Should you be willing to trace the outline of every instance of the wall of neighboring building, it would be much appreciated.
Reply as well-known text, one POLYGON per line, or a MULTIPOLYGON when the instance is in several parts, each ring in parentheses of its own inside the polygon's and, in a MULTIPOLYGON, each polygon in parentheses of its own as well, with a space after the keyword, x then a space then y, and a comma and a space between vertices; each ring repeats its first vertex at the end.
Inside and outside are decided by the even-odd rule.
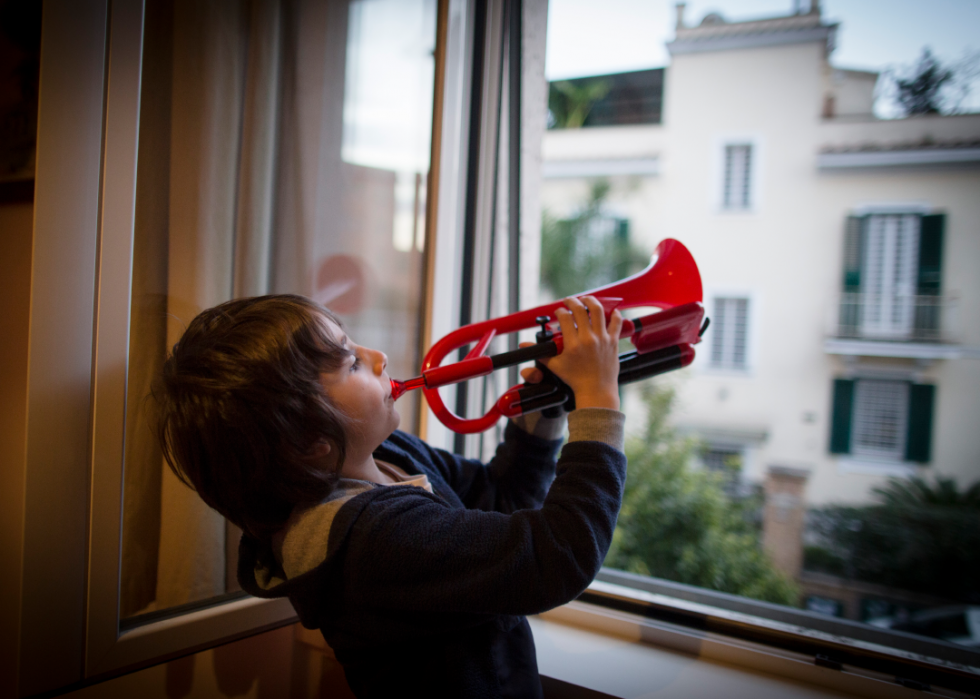
MULTIPOLYGON (((938 169, 920 168, 818 174, 817 193, 823 228, 837 239, 833 286, 821 312, 823 318, 836 319, 842 265, 840 247, 846 217, 859 207, 867 204, 925 205, 946 215, 942 277, 942 297, 956 299, 958 323, 951 331, 958 343, 968 347, 980 347, 980 276, 975 272, 980 261, 980 202, 975 195, 980 189, 980 169, 938 169)), ((932 460, 929 466, 918 470, 924 476, 940 475, 955 477, 962 486, 976 481, 980 472, 980 438, 971 427, 980 411, 980 361, 968 358, 940 360, 890 359, 863 357, 851 364, 839 357, 831 357, 830 374, 825 379, 824 414, 830 406, 830 380, 862 368, 891 368, 919 375, 920 381, 936 384, 936 404, 933 419, 932 460)), ((810 485, 808 496, 815 501, 866 499, 868 491, 883 479, 869 474, 840 474, 839 459, 826 453, 825 437, 822 462, 810 485)), ((942 122, 933 121, 933 134, 943 136, 942 122)), ((973 118, 975 133, 980 133, 980 117, 973 118)), ((962 120, 950 120, 953 132, 962 120)), ((823 328, 825 336, 833 326, 823 328)))
MULTIPOLYGON (((544 145, 545 162, 619 158, 656 158, 660 173, 641 177, 612 177, 607 206, 614 215, 630 218, 632 239, 649 250, 663 237, 677 237, 689 247, 700 265, 709 316, 714 296, 748 298, 748 364, 742 371, 710 367, 711 329, 692 368, 665 379, 678 388, 677 425, 710 441, 743 450, 745 478, 760 483, 772 464, 808 470, 807 504, 816 505, 832 501, 867 502, 871 489, 898 472, 955 476, 963 485, 977 479, 980 439, 967 424, 980 410, 980 361, 969 359, 930 360, 869 358, 847 360, 826 351, 825 340, 835 332, 841 291, 844 231, 847 216, 866 204, 923 204, 946 216, 942 295, 957 298, 959 325, 956 341, 980 348, 980 276, 974 272, 980 262, 979 209, 975 194, 980 188, 980 169, 959 166, 833 170, 820 167, 820 152, 848 148, 908 148, 930 143, 951 145, 980 140, 980 116, 926 117, 880 122, 869 115, 875 74, 838 70, 839 119, 822 118, 823 99, 836 69, 828 67, 823 41, 675 55, 666 74, 663 125, 550 131, 544 145), (851 468, 849 460, 829 454, 833 379, 879 369, 937 385, 931 463, 924 468, 894 463, 881 468, 851 468), (721 204, 725 144, 750 144, 752 149, 750 206, 726 211, 721 204)), ((587 179, 545 179, 541 196, 547 210, 558 216, 570 215, 589 193, 587 179)))
POLYGON ((832 100, 831 105, 825 105, 824 115, 828 117, 861 116, 869 116, 873 113, 874 103, 874 91, 880 74, 874 72, 829 68, 829 82, 827 94, 832 100))

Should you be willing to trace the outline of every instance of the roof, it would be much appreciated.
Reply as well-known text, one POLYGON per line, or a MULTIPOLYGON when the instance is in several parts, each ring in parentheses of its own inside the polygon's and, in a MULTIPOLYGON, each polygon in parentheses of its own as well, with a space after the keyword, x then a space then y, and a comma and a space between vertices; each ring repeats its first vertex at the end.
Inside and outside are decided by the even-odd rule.
POLYGON ((675 39, 666 46, 672 55, 707 51, 726 50, 817 41, 827 42, 827 51, 832 51, 837 24, 824 24, 818 12, 739 22, 728 22, 718 13, 709 13, 697 27, 690 27, 679 24, 676 29, 675 39))
POLYGON ((918 141, 909 141, 885 143, 879 143, 867 142, 823 147, 820 152, 825 154, 838 153, 845 153, 899 151, 926 150, 966 149, 980 148, 980 137, 974 138, 939 140, 929 139, 922 139, 918 141))
POLYGON ((818 155, 818 167, 823 170, 836 170, 843 169, 911 166, 958 166, 966 165, 974 167, 980 163, 980 138, 966 138, 943 140, 924 139, 917 141, 867 142, 822 147, 818 155))

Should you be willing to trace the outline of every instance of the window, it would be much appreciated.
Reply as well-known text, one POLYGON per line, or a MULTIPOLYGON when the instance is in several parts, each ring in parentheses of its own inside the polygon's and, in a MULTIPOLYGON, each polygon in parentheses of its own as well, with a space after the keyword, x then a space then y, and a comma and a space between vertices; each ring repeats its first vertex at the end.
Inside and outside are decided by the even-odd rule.
MULTIPOLYGON (((208 192, 177 171, 197 154, 186 149, 188 129, 209 110, 176 110, 171 102, 188 96, 160 84, 193 71, 176 53, 161 57, 150 44, 168 30, 156 20, 164 2, 45 5, 45 59, 48 73, 40 142, 67 144, 38 158, 25 473, 31 476, 19 502, 23 554, 17 554, 20 694, 40 695, 289 621, 290 605, 209 596, 223 590, 233 551, 223 546, 229 532, 217 526, 209 538, 215 587, 194 611, 176 605, 151 618, 138 599, 154 592, 155 575, 132 575, 139 554, 135 530, 121 530, 157 518, 122 467, 140 443, 127 432, 127 389, 136 393, 140 351, 130 347, 131 334, 155 353, 166 344, 142 333, 141 320, 159 320, 150 278, 134 279, 146 244, 160 241, 169 268, 156 270, 161 289, 179 290, 168 278, 221 287, 240 268, 273 283, 268 266, 314 264, 322 250, 292 249, 259 235, 290 190, 308 208, 299 224, 356 231, 357 242, 386 257, 384 294, 354 323, 359 332, 389 333, 383 338, 363 338, 367 343, 402 349, 401 360, 411 365, 416 346, 418 288, 406 292, 391 288, 400 276, 419 284, 420 238, 429 237, 415 215, 424 208, 438 226, 437 246, 425 246, 429 314, 421 319, 422 335, 433 341, 460 324, 537 305, 539 184, 534 180, 542 162, 617 162, 637 156, 638 146, 685 165, 615 180, 617 209, 629 216, 631 239, 648 252, 662 237, 677 236, 694 251, 706 282, 757 289, 781 323, 755 324, 748 348, 749 299, 736 293, 706 299, 714 324, 697 352, 713 366, 759 371, 732 390, 715 376, 684 375, 678 384, 679 408, 720 436, 704 455, 708 468, 734 459, 727 435, 749 431, 761 435, 746 449, 748 485, 775 462, 811 465, 815 476, 807 485, 805 506, 871 506, 868 482, 840 473, 832 453, 879 463, 928 463, 964 491, 976 481, 974 465, 959 455, 977 453, 975 362, 934 361, 929 367, 893 357, 889 365, 922 382, 853 374, 813 344, 825 329, 825 280, 839 275, 839 232, 822 222, 858 208, 859 202, 911 192, 949 204, 951 249, 961 256, 942 271, 944 216, 899 209, 848 218, 841 329, 890 340, 941 340, 938 306, 942 287, 962 292, 965 325, 976 336, 976 250, 968 238, 977 229, 971 170, 938 166, 903 170, 855 171, 843 182, 802 163, 812 163, 826 144, 884 147, 896 142, 890 133, 915 124, 900 121, 814 125, 819 99, 785 99, 801 87, 795 72, 753 70, 762 61, 813 61, 813 76, 827 67, 826 52, 812 50, 834 31, 817 13, 768 19, 764 23, 729 21, 720 35, 716 16, 702 26, 683 24, 670 46, 673 84, 656 96, 675 116, 663 123, 546 132, 545 9, 549 17, 559 4, 523 3, 525 42, 500 42, 501 3, 439 2, 443 79, 432 100, 444 138, 431 151, 440 159, 428 178, 424 168, 384 166, 361 139, 380 128, 373 120, 376 92, 364 91, 374 68, 349 48, 378 3, 283 3, 288 12, 264 23, 260 14, 237 26, 249 26, 249 45, 259 50, 297 40, 294 24, 305 11, 331 9, 303 25, 301 34, 340 33, 324 45, 334 49, 310 72, 284 70, 263 92, 237 81, 211 111, 252 105, 240 130, 266 133, 271 118, 287 138, 303 136, 303 153, 234 132, 210 134, 230 146, 220 151, 254 172, 224 179, 216 169, 212 191, 231 208, 221 220, 257 235, 227 239, 228 246, 195 250, 147 237, 134 248, 133 228, 178 225, 188 207, 146 206, 148 198, 135 192, 156 177, 176 195, 200 201, 208 192), (793 205, 753 223, 752 237, 741 237, 729 248, 710 224, 692 216, 689 195, 712 183, 712 206, 737 213, 758 206, 770 177, 783 183, 793 205), (262 166, 295 156, 312 167, 274 170, 301 179, 295 188, 266 189, 262 166), (694 158, 710 133, 734 134, 745 123, 760 124, 759 138, 736 136, 713 145, 708 158, 694 158), (155 139, 151 117, 186 116, 170 135, 155 139), (321 148, 309 146, 307 118, 324 118, 321 148), (350 95, 351 104, 320 99, 323 80, 350 95), (319 192, 309 173, 325 173, 349 184, 319 192), (943 450, 932 450, 933 412, 944 417, 943 450), (337 202, 353 190, 373 200, 354 202, 339 221, 337 202), (283 96, 298 90, 309 99, 281 115, 283 96), (217 278, 202 263, 217 259, 226 274, 217 278), (524 72, 510 70, 516 44, 524 72), (728 90, 735 74, 751 89, 728 90), (726 107, 706 110, 705 95, 726 107), (912 285, 912 308, 900 296, 912 285)), ((736 536, 677 542, 693 566, 671 565, 653 577, 635 572, 604 570, 605 580, 657 595, 655 603, 619 608, 784 649, 787 636, 800 654, 967 692, 977 652, 852 622, 868 617, 829 593, 810 592, 811 608, 850 620, 842 623, 793 609, 796 601, 760 605, 746 589, 720 588, 736 578, 716 574, 727 559, 760 562, 755 521, 736 536), (915 653, 916 665, 895 659, 901 653, 915 653)), ((666 448, 646 450, 680 478, 663 494, 671 506, 699 489, 684 490, 689 439, 649 443, 666 448)), ((943 155, 978 138, 969 117, 930 116, 943 155)), ((585 189, 570 176, 550 195, 575 204, 585 189)), ((207 51, 251 61, 250 48, 216 43, 207 51)), ((676 511, 683 535, 705 518, 699 509, 676 511)), ((314 288, 340 302, 343 289, 314 288)), ((752 515, 750 499, 730 513, 752 515)))
POLYGON ((930 461, 933 405, 935 400, 935 386, 896 380, 870 379, 836 379, 834 384, 831 452, 887 462, 908 461, 926 463, 930 461))
POLYGON ((724 490, 730 497, 739 495, 744 460, 743 449, 733 445, 709 443, 701 453, 701 460, 704 467, 710 471, 718 474, 722 477, 724 490))
POLYGON ((714 300, 711 327, 710 365, 714 368, 742 370, 747 369, 747 332, 749 300, 745 298, 717 297, 714 300))
MULTIPOLYGON (((33 282, 53 304, 32 301, 30 331, 22 342, 33 351, 28 384, 59 398, 25 405, 31 427, 24 467, 41 496, 21 497, 22 553, 15 577, 23 588, 12 599, 19 651, 4 665, 3 695, 12 674, 19 696, 58 692, 70 684, 119 673, 289 622, 296 616, 287 600, 256 600, 235 589, 236 532, 182 487, 174 487, 154 442, 144 396, 169 344, 198 310, 233 297, 290 291, 313 296, 340 313, 358 341, 387 348, 397 376, 415 373, 425 322, 425 269, 418 244, 428 237, 418 212, 432 212, 429 165, 436 50, 451 36, 457 51, 466 34, 446 26, 436 42, 436 2, 272 2, 249 8, 226 4, 212 12, 156 0, 144 3, 95 3, 44 8, 44 71, 65 78, 47 82, 38 144, 58 144, 37 170, 37 209, 54 214, 34 227, 33 282), (363 59, 377 56, 396 69, 380 70, 363 59), (52 619, 60 629, 52 642, 52 619)), ((418 430, 417 414, 408 400, 402 425, 418 430)), ((451 140, 440 163, 458 151, 451 140)))
POLYGON ((723 209, 749 209, 752 201, 752 184, 751 180, 753 148, 751 144, 731 144, 725 146, 724 157, 724 177, 722 203, 723 209))
POLYGON ((923 215, 916 213, 881 213, 849 218, 845 238, 844 292, 840 312, 840 336, 867 339, 933 341, 942 339, 940 322, 943 305, 941 296, 943 233, 945 226, 945 215, 923 215))
POLYGON ((860 456, 868 456, 891 459, 900 459, 903 454, 904 441, 907 423, 909 384, 898 381, 863 380, 857 382, 855 388, 852 448, 853 453, 860 456))
MULTIPOLYGON (((971 356, 977 343, 977 256, 967 231, 975 231, 974 181, 937 157, 972 158, 955 139, 962 117, 941 117, 944 146, 898 142, 888 129, 914 129, 917 122, 819 118, 824 97, 836 90, 823 83, 804 88, 789 61, 808 61, 831 77, 841 53, 828 54, 835 30, 813 2, 811 10, 758 21, 701 13, 687 20, 680 6, 669 55, 661 125, 546 130, 540 152, 544 168, 567 168, 540 185, 541 200, 550 210, 573 210, 586 200, 590 174, 580 163, 595 164, 654 154, 665 165, 654 173, 611 179, 617 210, 629 216, 631 237, 650 252, 664 237, 675 237, 692 251, 700 267, 710 325, 697 351, 699 370, 652 379, 643 397, 649 429, 634 461, 657 475, 644 482, 640 467, 631 471, 630 501, 620 521, 620 548, 607 562, 621 582, 661 593, 676 582, 801 608, 809 596, 811 609, 848 620, 835 634, 853 637, 865 584, 894 585, 883 571, 911 557, 887 550, 880 570, 836 539, 811 547, 803 526, 773 525, 789 507, 759 508, 758 490, 775 472, 781 476, 775 502, 796 501, 808 520, 823 511, 877 513, 893 475, 951 479, 962 494, 977 482, 976 468, 958 455, 977 452, 978 438, 969 421, 978 410, 975 363, 957 358, 971 356), (762 523, 762 537, 749 526, 744 537, 799 588, 785 597, 740 587, 719 571, 723 558, 744 563, 752 556, 709 555, 711 537, 695 541, 693 529, 709 519, 706 499, 687 518, 675 513, 687 538, 660 531, 683 483, 698 483, 687 492, 707 493, 709 480, 715 502, 726 502, 730 534, 736 522, 762 523), (740 435, 759 435, 743 444, 746 465, 734 496, 707 474, 735 458, 740 435), (662 424, 704 440, 686 454, 662 424), (844 174, 821 164, 829 151, 852 165, 844 174), (787 98, 798 89, 810 90, 805 102, 787 98), (929 343, 953 344, 949 329, 964 346, 924 346, 929 343), (942 202, 948 211, 934 213, 929 201, 942 202), (681 474, 669 489, 663 474, 681 474), (839 319, 839 337, 825 337, 839 319), (847 233, 842 242, 838 223, 847 220, 847 233), (908 165, 936 161, 935 169, 908 165), (902 161, 892 150, 909 148, 902 161)), ((576 46, 601 40, 598 22, 577 33, 562 24, 574 14, 568 3, 549 2, 546 72, 554 94, 560 82, 616 75, 608 64, 585 65, 576 46), (569 60, 562 62, 558 47, 567 47, 569 60)), ((901 599, 922 593, 964 602, 937 567, 916 560, 902 570, 901 599)), ((840 105, 873 103, 871 75, 833 94, 836 113, 858 114, 840 105)), ((605 40, 614 45, 629 41, 621 28, 605 40)), ((624 390, 629 420, 634 393, 631 385, 624 390)), ((904 640, 882 634, 880 642, 901 647, 904 640)), ((538 170, 533 156, 523 161, 532 177, 538 170)), ((521 143, 534 157, 539 151, 530 139, 521 143)), ((813 614, 800 624, 813 628, 813 614)))

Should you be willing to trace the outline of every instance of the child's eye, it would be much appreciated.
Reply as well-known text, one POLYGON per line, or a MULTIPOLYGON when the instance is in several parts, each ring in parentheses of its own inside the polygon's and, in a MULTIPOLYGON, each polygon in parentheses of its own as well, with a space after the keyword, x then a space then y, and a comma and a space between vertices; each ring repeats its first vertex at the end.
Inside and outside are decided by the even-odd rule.
POLYGON ((359 356, 355 354, 354 356, 354 360, 351 364, 350 371, 353 372, 360 368, 361 360, 359 356))

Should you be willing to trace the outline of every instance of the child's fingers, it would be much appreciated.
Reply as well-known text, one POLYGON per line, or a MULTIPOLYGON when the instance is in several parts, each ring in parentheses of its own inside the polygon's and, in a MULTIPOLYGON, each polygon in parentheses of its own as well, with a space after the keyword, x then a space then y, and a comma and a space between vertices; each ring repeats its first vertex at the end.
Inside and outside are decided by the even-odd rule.
POLYGON ((526 367, 520 371, 521 376, 526 383, 533 384, 541 382, 544 379, 543 374, 537 367, 526 367))
POLYGON ((589 319, 589 309, 582 300, 572 297, 565 299, 566 306, 568 306, 573 316, 578 332, 576 335, 586 330, 590 326, 589 319))
MULTIPOLYGON (((557 308, 555 311, 555 316, 559 323, 562 334, 566 342, 575 337, 575 321, 572 312, 565 308, 557 308)), ((565 302, 568 303, 568 298, 565 302)))
POLYGON ((608 327, 609 336, 618 340, 620 336, 623 324, 623 318, 618 309, 612 312, 608 327))
POLYGON ((604 310, 600 302, 594 296, 586 296, 581 298, 589 313, 589 325, 594 333, 600 337, 604 335, 606 330, 604 310))

